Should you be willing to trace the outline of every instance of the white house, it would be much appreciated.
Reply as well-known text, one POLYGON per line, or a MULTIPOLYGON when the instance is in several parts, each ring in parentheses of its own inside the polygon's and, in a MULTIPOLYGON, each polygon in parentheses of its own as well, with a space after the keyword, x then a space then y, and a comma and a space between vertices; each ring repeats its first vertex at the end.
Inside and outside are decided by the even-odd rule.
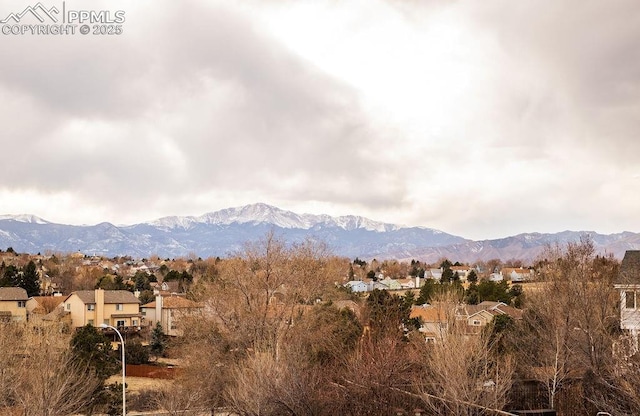
POLYGON ((431 278, 440 281, 442 277, 443 270, 440 268, 431 268, 425 272, 425 278, 431 278))
POLYGON ((531 280, 533 276, 533 270, 529 269, 525 269, 520 267, 521 268, 504 268, 500 271, 503 277, 513 282, 520 282, 524 281, 531 280))
POLYGON ((352 281, 348 281, 344 286, 351 289, 351 291, 355 293, 360 292, 364 292, 368 291, 368 286, 365 282, 356 280, 352 281))
POLYGON ((620 267, 620 271, 618 277, 614 283, 614 287, 619 291, 620 297, 620 323, 621 329, 628 331, 632 336, 636 350, 638 349, 638 335, 640 335, 640 250, 628 250, 625 254, 620 267))

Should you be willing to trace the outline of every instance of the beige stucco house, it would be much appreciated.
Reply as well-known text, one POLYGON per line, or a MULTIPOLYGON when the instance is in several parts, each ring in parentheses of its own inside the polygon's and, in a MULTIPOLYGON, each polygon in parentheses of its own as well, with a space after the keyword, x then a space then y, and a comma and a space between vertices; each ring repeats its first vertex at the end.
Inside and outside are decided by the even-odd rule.
POLYGON ((25 289, 18 287, 0 287, 0 321, 26 321, 27 315, 26 303, 28 299, 27 293, 25 289))
POLYGON ((64 310, 71 315, 72 327, 80 327, 90 324, 99 327, 102 323, 124 329, 135 329, 140 327, 142 315, 140 312, 140 302, 131 292, 124 290, 109 290, 98 289, 94 290, 84 290, 71 293, 64 301, 64 310))
POLYGON ((171 336, 183 336, 183 331, 179 325, 180 318, 187 316, 203 312, 202 305, 179 296, 165 296, 157 295, 156 300, 140 307, 145 320, 145 323, 153 328, 158 321, 162 326, 164 333, 171 336))

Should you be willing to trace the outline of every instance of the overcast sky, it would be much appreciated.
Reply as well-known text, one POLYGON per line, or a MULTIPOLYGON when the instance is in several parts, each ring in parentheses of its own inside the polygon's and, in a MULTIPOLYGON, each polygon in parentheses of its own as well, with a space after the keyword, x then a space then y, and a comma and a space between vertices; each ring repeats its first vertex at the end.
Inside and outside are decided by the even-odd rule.
MULTIPOLYGON (((62 36, 0 35, 0 155, 0 214, 31 213, 54 222, 78 224, 130 224, 169 215, 195 215, 260 201, 299 213, 353 214, 391 223, 431 227, 472 239, 494 238, 534 231, 591 230, 604 233, 640 230, 640 5, 636 0, 602 1, 407 1, 165 1, 161 0, 92 2, 67 0, 66 9, 125 10, 122 36, 62 36)), ((1 2, 0 19, 34 2, 1 2)), ((61 5, 61 1, 43 1, 44 6, 61 5)))

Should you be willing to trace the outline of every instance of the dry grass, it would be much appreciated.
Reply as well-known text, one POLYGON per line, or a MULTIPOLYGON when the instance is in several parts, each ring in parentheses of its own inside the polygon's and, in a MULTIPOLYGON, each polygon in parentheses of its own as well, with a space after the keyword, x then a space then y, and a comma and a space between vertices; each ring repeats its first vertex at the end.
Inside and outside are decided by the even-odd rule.
MULTIPOLYGON (((126 377, 127 389, 128 392, 138 392, 146 390, 150 390, 154 391, 162 388, 166 388, 171 386, 174 380, 158 379, 143 377, 126 377)), ((107 379, 106 384, 116 383, 121 383, 122 379, 122 375, 121 374, 115 375, 107 379)))

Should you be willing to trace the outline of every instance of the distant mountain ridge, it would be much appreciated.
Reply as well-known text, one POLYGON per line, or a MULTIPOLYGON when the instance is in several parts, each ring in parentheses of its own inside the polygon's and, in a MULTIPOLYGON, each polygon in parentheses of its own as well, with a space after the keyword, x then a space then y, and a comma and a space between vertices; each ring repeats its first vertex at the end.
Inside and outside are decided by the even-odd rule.
POLYGON ((209 212, 200 216, 170 216, 134 225, 118 226, 108 223, 84 226, 55 224, 33 215, 0 215, 0 248, 12 247, 19 252, 80 252, 91 255, 148 257, 154 254, 164 257, 179 257, 194 253, 200 257, 225 256, 240 249, 245 242, 257 240, 271 230, 292 244, 310 238, 326 242, 336 255, 350 257, 409 260, 416 259, 432 263, 444 257, 455 261, 468 262, 498 258, 504 260, 515 259, 530 261, 536 259, 547 245, 579 240, 582 235, 589 233, 600 253, 611 253, 620 259, 628 249, 640 249, 640 234, 628 232, 606 235, 590 232, 567 231, 553 234, 530 233, 492 240, 474 241, 426 227, 407 227, 375 221, 359 216, 339 216, 299 214, 261 203, 209 212))
POLYGON ((262 203, 257 203, 240 207, 224 209, 197 217, 190 216, 182 217, 173 216, 160 218, 147 224, 168 229, 179 228, 188 229, 195 224, 228 225, 235 223, 243 224, 250 223, 267 223, 288 229, 311 229, 316 226, 335 226, 347 230, 361 228, 371 231, 385 232, 397 230, 402 227, 392 224, 388 224, 374 221, 358 216, 348 216, 332 217, 328 215, 300 214, 284 210, 262 203))

